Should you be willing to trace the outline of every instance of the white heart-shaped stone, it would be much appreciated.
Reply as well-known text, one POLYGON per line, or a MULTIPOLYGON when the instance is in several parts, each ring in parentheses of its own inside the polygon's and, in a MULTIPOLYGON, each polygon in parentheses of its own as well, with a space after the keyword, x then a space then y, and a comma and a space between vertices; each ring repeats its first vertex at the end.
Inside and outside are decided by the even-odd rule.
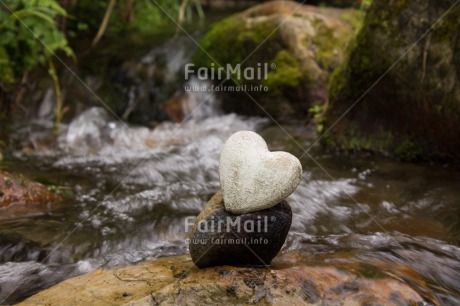
POLYGON ((286 152, 270 152, 264 139, 256 133, 249 131, 241 131, 231 135, 226 142, 220 157, 219 170, 220 180, 224 202, 225 209, 235 214, 239 214, 267 209, 277 204, 289 196, 296 188, 300 182, 302 172, 302 168, 299 160, 291 154, 286 152))

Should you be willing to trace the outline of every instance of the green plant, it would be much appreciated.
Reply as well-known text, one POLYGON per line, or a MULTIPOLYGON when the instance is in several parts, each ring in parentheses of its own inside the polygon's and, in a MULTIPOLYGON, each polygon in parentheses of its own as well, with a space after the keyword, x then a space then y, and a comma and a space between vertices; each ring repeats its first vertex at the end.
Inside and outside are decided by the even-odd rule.
POLYGON ((57 102, 56 105, 56 126, 58 126, 61 119, 61 112, 62 105, 60 98, 59 79, 54 65, 52 61, 52 56, 56 51, 61 50, 68 56, 73 56, 73 51, 69 46, 66 38, 63 32, 59 29, 55 19, 59 16, 67 16, 66 12, 59 4, 57 0, 2 0, 0 4, 0 47, 0 82, 4 84, 17 84, 21 78, 31 70, 39 65, 47 64, 49 68, 49 73, 54 82, 57 102))
POLYGON ((316 124, 316 133, 321 134, 323 133, 324 129, 325 118, 324 115, 326 111, 328 105, 327 102, 323 105, 315 105, 311 107, 308 109, 308 113, 312 118, 310 122, 310 124, 316 124))
POLYGON ((204 12, 202 8, 200 0, 122 0, 118 2, 115 0, 107 0, 108 4, 105 10, 104 16, 91 45, 95 46, 110 27, 113 29, 124 29, 129 22, 133 28, 143 32, 151 32, 153 27, 171 23, 172 22, 177 23, 178 26, 175 32, 179 33, 180 28, 179 26, 185 22, 189 23, 193 21, 194 9, 200 20, 204 20, 204 12), (109 28, 110 19, 115 10, 116 4, 120 12, 118 18, 114 18, 109 28), (173 21, 174 16, 178 17, 173 21))

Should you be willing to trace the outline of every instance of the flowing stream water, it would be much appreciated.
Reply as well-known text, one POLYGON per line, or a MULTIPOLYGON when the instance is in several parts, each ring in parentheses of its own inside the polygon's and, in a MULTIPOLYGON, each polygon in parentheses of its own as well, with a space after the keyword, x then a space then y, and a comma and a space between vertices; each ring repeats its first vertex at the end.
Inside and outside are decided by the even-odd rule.
MULTIPOLYGON (((101 107, 88 108, 67 125, 63 125, 56 146, 41 146, 35 151, 16 151, 13 159, 4 161, 1 167, 8 171, 24 173, 42 182, 60 185, 72 192, 63 203, 45 206, 27 207, 17 206, 2 210, 0 214, 0 304, 13 303, 69 277, 86 273, 100 267, 132 264, 146 259, 187 253, 185 223, 186 217, 197 215, 205 202, 219 189, 218 161, 225 139, 238 130, 255 130, 265 138, 271 150, 286 150, 301 158, 304 172, 300 185, 288 200, 293 210, 293 223, 283 251, 300 250, 304 257, 299 260, 306 264, 333 264, 362 273, 367 277, 386 275, 406 282, 430 300, 446 305, 460 305, 460 171, 445 165, 415 165, 376 157, 336 155, 325 152, 316 146, 309 152, 314 160, 304 153, 316 139, 314 133, 300 123, 286 124, 282 129, 267 119, 220 113, 218 97, 190 92, 181 102, 187 120, 182 123, 163 122, 152 128, 129 125, 120 122, 101 107)), ((17 138, 36 143, 52 131, 49 121, 36 121, 17 131, 17 138)), ((180 63, 178 54, 167 51, 180 63)), ((180 65, 172 65, 169 69, 180 70, 180 65)))

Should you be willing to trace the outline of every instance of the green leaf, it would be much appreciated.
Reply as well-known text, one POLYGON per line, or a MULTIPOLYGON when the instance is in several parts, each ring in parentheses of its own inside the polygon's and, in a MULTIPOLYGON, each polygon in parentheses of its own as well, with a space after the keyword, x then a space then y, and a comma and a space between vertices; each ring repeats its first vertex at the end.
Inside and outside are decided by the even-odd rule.
POLYGON ((10 18, 18 20, 23 21, 22 19, 27 18, 33 16, 38 17, 49 23, 54 24, 54 22, 53 18, 46 14, 37 10, 27 9, 23 9, 12 14, 10 18))
POLYGON ((67 16, 67 13, 57 0, 4 0, 5 9, 0 9, 0 47, 1 51, 0 68, 2 72, 0 76, 0 80, 4 82, 12 83, 18 80, 25 71, 35 68, 37 65, 45 63, 46 55, 50 55, 59 50, 63 51, 67 56, 74 57, 74 53, 70 47, 64 34, 57 26, 55 19, 58 16, 67 16))

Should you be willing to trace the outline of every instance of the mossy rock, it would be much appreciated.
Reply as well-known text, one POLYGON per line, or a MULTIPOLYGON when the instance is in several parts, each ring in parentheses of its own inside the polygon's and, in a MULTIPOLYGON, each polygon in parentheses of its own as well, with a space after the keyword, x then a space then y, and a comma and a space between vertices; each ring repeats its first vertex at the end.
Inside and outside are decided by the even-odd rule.
POLYGON ((332 75, 329 88, 330 104, 326 117, 325 131, 329 130, 325 143, 340 149, 361 149, 379 152, 399 157, 404 160, 460 160, 460 81, 460 38, 458 29, 460 28, 460 6, 453 7, 443 18, 439 19, 452 5, 452 1, 424 1, 418 0, 392 1, 375 0, 367 15, 362 28, 350 46, 346 60, 332 75), (356 141, 366 139, 371 141, 356 141))
MULTIPOLYGON (((307 115, 309 107, 324 103, 327 96, 326 89, 330 73, 341 64, 344 58, 344 52, 355 31, 360 19, 360 12, 350 9, 346 10, 308 6, 288 1, 274 1, 258 5, 216 23, 201 41, 201 48, 194 56, 194 62, 197 67, 215 68, 228 65, 235 66, 241 63, 241 69, 262 67, 267 64, 267 76, 257 80, 236 79, 234 74, 232 80, 226 81, 223 85, 246 85, 247 92, 233 93, 231 99, 227 99, 224 104, 224 110, 250 115, 269 115, 276 118, 285 117, 296 117, 301 118, 307 115), (252 91, 250 86, 262 89, 258 91, 252 91)), ((217 84, 223 80, 213 79, 217 84)))

